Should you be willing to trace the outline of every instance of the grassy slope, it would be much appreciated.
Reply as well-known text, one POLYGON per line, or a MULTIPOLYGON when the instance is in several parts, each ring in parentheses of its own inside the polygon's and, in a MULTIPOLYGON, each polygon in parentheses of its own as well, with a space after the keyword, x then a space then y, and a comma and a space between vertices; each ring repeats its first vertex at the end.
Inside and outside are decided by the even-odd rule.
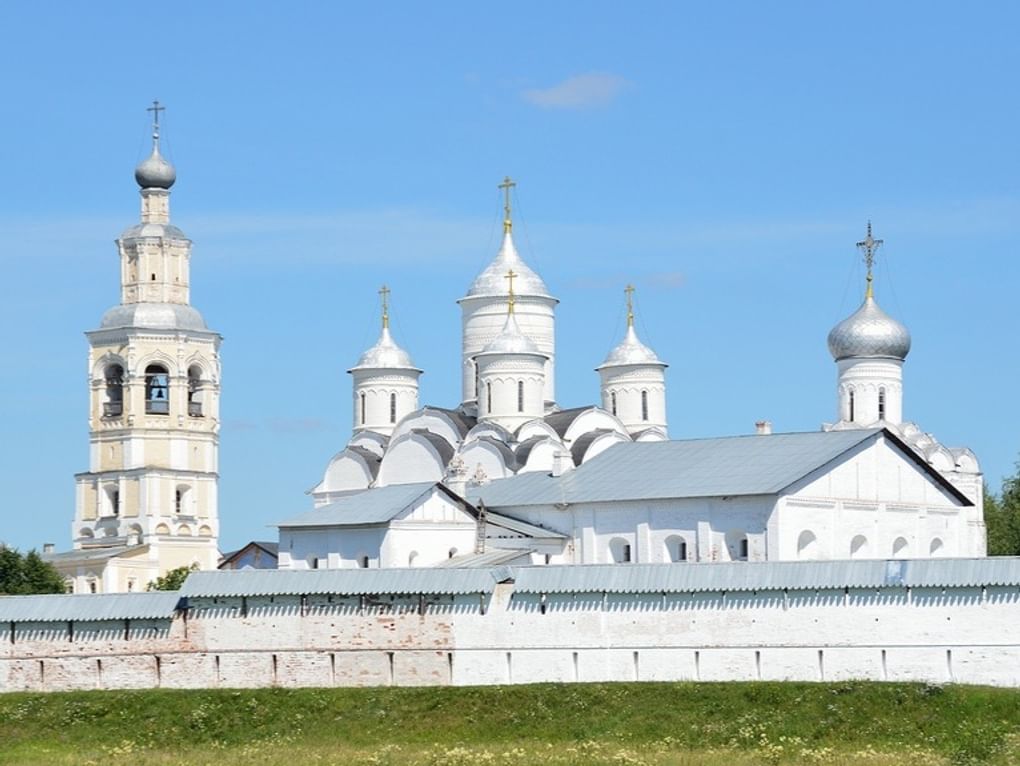
POLYGON ((634 763, 716 763, 682 758, 677 753, 726 749, 744 752, 756 762, 800 761, 831 749, 843 755, 867 748, 903 755, 903 763, 917 763, 925 751, 949 763, 1020 762, 1020 691, 955 686, 939 687, 899 684, 655 684, 651 683, 414 689, 253 690, 108 692, 0 695, 0 763, 203 763, 234 763, 226 754, 243 752, 237 763, 274 763, 273 748, 289 753, 288 761, 334 762, 399 763, 460 763, 449 748, 466 747, 463 763, 480 762, 479 749, 509 752, 522 747, 519 762, 506 755, 489 763, 534 762, 537 750, 553 745, 557 754, 571 750, 577 763, 627 763, 623 751, 636 753, 634 763), (323 753, 350 756, 322 761, 323 753), (589 752, 577 752, 578 743, 588 743, 589 752), (398 750, 378 755, 382 745, 398 750))

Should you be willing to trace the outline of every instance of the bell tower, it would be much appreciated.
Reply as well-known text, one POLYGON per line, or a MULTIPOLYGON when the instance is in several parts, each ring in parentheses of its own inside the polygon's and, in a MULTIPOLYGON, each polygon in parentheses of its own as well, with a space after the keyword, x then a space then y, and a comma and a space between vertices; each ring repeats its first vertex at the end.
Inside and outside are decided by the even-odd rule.
POLYGON ((141 221, 123 232, 116 242, 120 261, 121 302, 104 313, 98 329, 87 332, 88 346, 90 469, 76 476, 76 509, 72 532, 75 551, 53 560, 78 592, 142 590, 155 577, 182 565, 213 569, 218 561, 217 490, 221 337, 207 327, 200 313, 189 304, 191 240, 170 221, 169 192, 176 179, 175 168, 160 154, 159 102, 153 102, 153 152, 134 170, 141 197, 141 221), (105 566, 87 564, 91 560, 106 560, 105 566))

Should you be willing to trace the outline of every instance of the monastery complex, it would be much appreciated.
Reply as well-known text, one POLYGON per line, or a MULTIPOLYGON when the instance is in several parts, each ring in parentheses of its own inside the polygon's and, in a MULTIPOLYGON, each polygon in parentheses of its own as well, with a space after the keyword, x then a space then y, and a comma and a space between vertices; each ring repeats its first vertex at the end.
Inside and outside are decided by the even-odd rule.
POLYGON ((556 400, 556 297, 514 246, 511 180, 506 178, 503 235, 499 250, 458 301, 462 321, 460 393, 442 406, 419 402, 419 369, 391 333, 389 291, 383 288, 380 336, 349 368, 353 433, 327 461, 304 514, 280 519, 270 571, 242 561, 235 571, 219 571, 218 452, 221 340, 189 302, 190 239, 170 221, 170 196, 177 172, 161 153, 157 102, 151 155, 136 168, 142 218, 119 236, 121 298, 87 334, 90 396, 88 470, 78 475, 71 550, 45 554, 66 579, 68 596, 0 598, 0 629, 12 638, 0 652, 0 689, 535 682, 560 680, 909 679, 1018 685, 1020 564, 986 557, 982 473, 971 450, 944 445, 904 416, 903 368, 912 345, 909 330, 879 307, 871 269, 881 243, 869 225, 859 247, 868 269, 862 304, 827 335, 836 371, 832 420, 811 433, 773 433, 765 422, 752 435, 671 440, 667 408, 668 363, 638 338, 629 287, 625 336, 604 360, 591 360, 600 397, 588 407, 561 409, 556 400), (181 566, 197 567, 180 593, 142 593, 153 579, 181 566))

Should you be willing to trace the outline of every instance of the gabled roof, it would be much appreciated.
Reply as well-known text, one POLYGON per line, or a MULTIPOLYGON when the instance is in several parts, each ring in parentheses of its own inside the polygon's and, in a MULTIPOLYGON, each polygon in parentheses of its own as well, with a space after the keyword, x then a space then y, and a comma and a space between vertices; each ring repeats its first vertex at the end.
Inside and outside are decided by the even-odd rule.
POLYGON ((487 511, 486 515, 487 525, 500 527, 532 538, 543 539, 567 539, 567 535, 552 530, 501 514, 487 511))
POLYGON ((281 528, 338 526, 356 526, 384 524, 396 518, 399 514, 435 489, 439 490, 456 502, 466 504, 464 500, 443 485, 435 482, 420 482, 407 484, 397 484, 354 492, 330 503, 275 525, 281 528))
POLYGON ((430 568, 359 569, 351 568, 316 570, 233 570, 192 572, 178 595, 186 597, 210 597, 300 595, 419 594, 444 594, 491 593, 497 581, 494 569, 459 569, 445 570, 430 568))
POLYGON ((177 606, 180 596, 178 592, 147 592, 143 593, 104 594, 67 594, 0 597, 0 623, 11 622, 37 622, 96 621, 138 619, 171 619, 177 606))
POLYGON ((467 568, 480 569, 509 565, 520 559, 525 559, 524 563, 529 563, 530 555, 535 551, 532 549, 492 549, 479 554, 467 554, 444 560, 435 565, 435 569, 463 569, 467 568))
POLYGON ((869 441, 885 436, 934 481, 965 505, 973 503, 887 429, 856 430, 743 436, 662 442, 633 442, 616 444, 574 470, 555 478, 543 472, 526 473, 473 488, 467 495, 472 504, 482 501, 491 508, 572 503, 778 494, 806 476, 869 441))

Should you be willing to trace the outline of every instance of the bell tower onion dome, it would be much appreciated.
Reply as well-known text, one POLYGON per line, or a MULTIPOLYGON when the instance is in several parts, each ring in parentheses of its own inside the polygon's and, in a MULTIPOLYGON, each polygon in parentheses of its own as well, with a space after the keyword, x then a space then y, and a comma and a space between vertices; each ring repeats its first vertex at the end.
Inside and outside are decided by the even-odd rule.
POLYGON ((906 327, 883 311, 875 301, 873 268, 875 255, 884 240, 874 239, 869 221, 866 238, 857 244, 863 253, 867 269, 865 298, 860 307, 850 316, 837 324, 828 334, 828 348, 838 366, 838 394, 840 423, 866 426, 881 422, 899 423, 902 419, 902 366, 911 348, 911 336, 906 327))
POLYGON ((157 100, 149 110, 154 112, 153 137, 153 145, 151 155, 137 165, 135 169, 135 179, 141 188, 155 188, 167 190, 172 187, 176 179, 176 171, 172 164, 160 154, 159 112, 164 110, 157 100))
POLYGON ((627 329, 623 341, 610 351, 603 363, 597 369, 600 375, 603 408, 618 418, 632 435, 652 427, 667 429, 665 394, 665 369, 668 365, 661 361, 653 351, 638 339, 634 325, 633 297, 634 287, 629 284, 625 289, 627 300, 627 329))
POLYGON ((423 371, 415 367, 410 355, 393 340, 389 327, 388 300, 390 289, 384 285, 379 291, 382 302, 382 327, 380 336, 376 343, 362 354, 356 365, 347 371, 353 378, 353 429, 355 433, 366 431, 389 435, 400 420, 408 414, 418 409, 419 384, 418 379, 423 371))

